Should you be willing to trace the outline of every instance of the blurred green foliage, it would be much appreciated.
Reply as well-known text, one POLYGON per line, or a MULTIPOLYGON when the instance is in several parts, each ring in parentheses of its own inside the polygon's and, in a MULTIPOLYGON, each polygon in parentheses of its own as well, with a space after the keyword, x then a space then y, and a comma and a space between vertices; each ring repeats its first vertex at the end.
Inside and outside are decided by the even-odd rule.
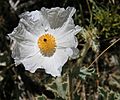
POLYGON ((97 8, 99 7, 95 7, 93 11, 94 13, 93 12, 94 16, 94 19, 96 24, 94 25, 97 25, 98 29, 100 29, 100 34, 105 36, 106 38, 111 37, 117 35, 119 35, 120 36, 119 34, 120 30, 120 15, 118 13, 120 10, 120 6, 118 5, 116 6, 114 5, 108 8, 102 7, 104 8, 101 7, 97 8))
MULTIPOLYGON (((0 0, 0 100, 46 100, 50 99, 57 100, 120 100, 120 40, 116 43, 96 60, 91 66, 91 64, 100 54, 104 50, 118 39, 120 39, 120 0, 19 0, 16 8, 11 6, 9 0, 0 0), (77 35, 79 44, 78 48, 80 51, 78 59, 68 61, 63 67, 62 76, 55 78, 47 74, 46 74, 44 70, 39 69, 33 74, 25 70, 22 64, 16 67, 14 66, 14 62, 11 56, 11 42, 7 35, 7 34, 12 32, 17 25, 19 20, 18 15, 26 11, 30 11, 38 9, 39 11, 41 7, 48 7, 46 8, 57 7, 55 6, 64 7, 71 6, 76 8, 77 11, 74 17, 75 23, 80 25, 84 29, 79 33, 77 35)), ((14 3, 18 0, 10 0, 14 3)))

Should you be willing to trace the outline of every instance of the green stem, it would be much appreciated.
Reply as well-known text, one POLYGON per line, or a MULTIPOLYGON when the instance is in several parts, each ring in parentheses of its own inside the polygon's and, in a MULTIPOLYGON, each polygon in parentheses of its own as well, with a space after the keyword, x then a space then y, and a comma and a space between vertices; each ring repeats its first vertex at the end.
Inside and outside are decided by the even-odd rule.
POLYGON ((90 15, 90 24, 92 24, 92 15, 93 17, 92 13, 89 3, 89 1, 87 0, 86 1, 88 8, 90 15))
POLYGON ((57 77, 55 83, 56 81, 57 89, 57 90, 60 96, 65 99, 66 95, 63 88, 62 81, 62 77, 57 77))

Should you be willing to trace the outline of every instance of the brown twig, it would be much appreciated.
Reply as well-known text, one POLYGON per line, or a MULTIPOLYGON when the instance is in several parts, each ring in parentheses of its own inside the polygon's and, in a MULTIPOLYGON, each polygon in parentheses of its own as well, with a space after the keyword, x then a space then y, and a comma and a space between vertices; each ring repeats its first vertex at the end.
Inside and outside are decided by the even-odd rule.
POLYGON ((15 66, 15 63, 14 63, 10 65, 5 68, 4 68, 2 72, 0 72, 0 74, 2 74, 11 68, 15 66))
POLYGON ((86 93, 85 88, 85 84, 83 82, 82 89, 82 95, 81 95, 83 100, 86 100, 86 93))
POLYGON ((119 38, 115 41, 103 51, 100 55, 96 57, 94 61, 90 64, 88 68, 90 68, 101 56, 110 48, 116 43, 119 41, 120 41, 120 38, 119 38))
POLYGON ((68 79, 68 100, 73 100, 72 97, 73 99, 72 94, 72 80, 70 75, 71 75, 70 69, 68 72, 68 77, 67 75, 68 79))

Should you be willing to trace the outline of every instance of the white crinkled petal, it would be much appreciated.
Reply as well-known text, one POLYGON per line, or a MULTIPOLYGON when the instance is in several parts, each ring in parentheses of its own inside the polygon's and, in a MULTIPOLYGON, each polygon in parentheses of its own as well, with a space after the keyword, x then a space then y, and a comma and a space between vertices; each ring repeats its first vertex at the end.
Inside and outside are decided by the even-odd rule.
POLYGON ((57 39, 64 37, 64 36, 69 34, 70 33, 74 35, 75 35, 81 31, 82 29, 83 28, 77 25, 75 27, 75 25, 72 18, 68 18, 68 19, 63 25, 63 26, 55 30, 55 35, 58 35, 56 36, 60 38, 57 39))
POLYGON ((38 53, 31 57, 26 58, 20 62, 24 63, 23 64, 26 70, 27 70, 33 73, 39 68, 42 68, 41 64, 44 60, 43 56, 42 58, 41 55, 38 51, 38 53))
POLYGON ((16 41, 16 42, 13 47, 12 56, 15 60, 16 65, 20 64, 22 59, 23 61, 26 57, 27 58, 31 57, 35 55, 39 52, 39 50, 36 45, 30 45, 29 41, 27 44, 27 42, 23 43, 20 43, 16 41))
POLYGON ((20 56, 18 44, 17 44, 15 40, 12 45, 12 57, 15 61, 15 65, 19 65, 21 63, 20 60, 20 56))
POLYGON ((41 11, 35 10, 37 11, 27 12, 26 12, 20 15, 19 17, 21 18, 20 22, 23 23, 26 28, 26 30, 33 34, 38 36, 43 33, 45 33, 46 29, 49 30, 50 26, 49 23, 42 14, 41 11))
POLYGON ((79 57, 79 49, 77 48, 71 48, 73 52, 73 53, 70 57, 70 58, 75 59, 79 57))
POLYGON ((78 56, 79 52, 78 48, 66 48, 65 51, 68 56, 73 59, 76 59, 79 55, 78 56))
POLYGON ((41 11, 44 16, 48 21, 50 25, 51 28, 53 29, 57 28, 62 27, 62 25, 66 22, 69 17, 72 17, 76 10, 74 9, 76 8, 70 7, 65 8, 67 9, 57 7, 55 8, 47 9, 43 7, 42 9, 41 7, 41 11))
POLYGON ((20 16, 19 14, 19 17, 25 19, 25 20, 34 21, 34 22, 39 20, 40 16, 39 13, 41 13, 37 10, 35 11, 30 12, 28 11, 26 12, 21 14, 20 16))
POLYGON ((77 37, 74 37, 75 41, 75 46, 73 47, 77 48, 78 44, 78 40, 77 37))
POLYGON ((37 38, 25 29, 24 24, 23 26, 20 22, 18 26, 18 28, 17 26, 11 34, 9 34, 10 38, 12 38, 14 41, 13 49, 12 54, 12 56, 15 60, 16 65, 20 64, 23 59, 29 56, 31 56, 35 54, 39 51, 37 44, 37 38))
POLYGON ((81 27, 77 25, 77 26, 74 25, 73 20, 74 19, 70 18, 66 21, 68 22, 65 22, 63 26, 60 28, 55 30, 54 34, 56 38, 58 46, 59 47, 69 47, 67 48, 73 47, 77 47, 78 43, 78 41, 76 39, 75 35, 79 32, 80 32, 82 28, 81 27))
POLYGON ((28 42, 32 43, 36 42, 36 40, 37 38, 25 29, 24 25, 21 23, 19 23, 19 24, 14 30, 11 34, 7 34, 11 37, 10 38, 19 42, 28 42))
POLYGON ((68 56, 66 52, 65 53, 64 49, 57 49, 54 55, 53 56, 49 58, 50 57, 45 57, 45 58, 42 64, 41 63, 42 67, 46 70, 46 73, 48 73, 52 75, 53 76, 60 76, 61 74, 62 69, 63 65, 67 62, 68 58, 68 56))
POLYGON ((81 27, 77 25, 75 26, 73 19, 71 17, 69 18, 68 19, 63 25, 63 26, 55 30, 56 35, 60 37, 63 37, 61 36, 65 34, 68 35, 65 33, 71 32, 69 33, 73 32, 71 33, 75 35, 78 33, 82 30, 82 27, 81 27))
POLYGON ((67 48, 64 50, 69 57, 71 57, 73 54, 73 50, 71 48, 67 48))
POLYGON ((67 47, 70 48, 70 47, 74 47, 76 45, 75 36, 72 34, 69 31, 68 34, 67 33, 66 34, 63 34, 63 37, 62 38, 57 39, 56 43, 58 48, 67 48, 67 47), (67 34, 67 35, 66 34, 67 34))
POLYGON ((31 56, 35 54, 39 51, 37 44, 37 38, 25 29, 24 24, 23 26, 20 22, 18 26, 18 28, 17 26, 11 34, 9 34, 10 38, 12 38, 14 41, 13 49, 12 54, 12 56, 15 60, 16 65, 20 64, 21 63, 20 61, 29 56, 31 56))
POLYGON ((59 66, 56 61, 54 60, 56 59, 51 59, 53 60, 49 59, 47 59, 49 60, 45 59, 42 64, 42 67, 45 69, 46 73, 50 74, 55 77, 56 76, 60 76, 61 75, 61 71, 58 69, 58 65, 60 68, 60 64, 59 66))

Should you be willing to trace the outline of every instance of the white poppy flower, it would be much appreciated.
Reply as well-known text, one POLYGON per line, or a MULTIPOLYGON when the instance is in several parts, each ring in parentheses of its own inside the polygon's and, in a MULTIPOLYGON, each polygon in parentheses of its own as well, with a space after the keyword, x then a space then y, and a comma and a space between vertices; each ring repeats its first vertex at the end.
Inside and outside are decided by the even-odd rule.
POLYGON ((35 10, 37 11, 27 12, 26 12, 20 15, 20 19, 19 24, 14 30, 10 35, 9 33, 10 38, 14 40, 14 44, 12 54, 12 56, 15 60, 15 64, 18 65, 21 63, 25 66, 25 69, 30 71, 31 72, 35 72, 38 68, 42 68, 46 70, 45 71, 53 76, 61 76, 62 66, 67 62, 68 58, 74 58, 76 57, 78 53, 78 49, 77 48, 78 42, 75 36, 81 29, 81 27, 77 25, 76 27, 72 18, 72 17, 76 10, 72 7, 67 7, 66 9, 57 7, 55 8, 48 9, 44 8, 41 8, 41 11, 35 10))

